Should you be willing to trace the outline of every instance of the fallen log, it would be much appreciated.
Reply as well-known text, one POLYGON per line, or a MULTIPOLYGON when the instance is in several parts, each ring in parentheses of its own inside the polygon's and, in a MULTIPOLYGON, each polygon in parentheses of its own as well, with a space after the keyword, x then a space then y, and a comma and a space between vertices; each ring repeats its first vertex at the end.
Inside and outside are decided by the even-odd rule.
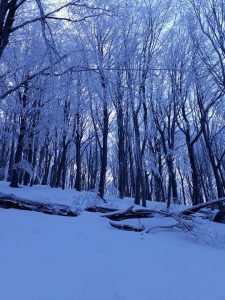
POLYGON ((221 211, 217 212, 214 218, 213 217, 213 222, 221 223, 225 224, 225 211, 221 211))
MULTIPOLYGON (((148 218, 153 217, 157 215, 161 215, 163 217, 169 217, 174 219, 175 223, 168 225, 159 225, 148 228, 143 227, 145 226, 138 227, 122 223, 110 222, 111 226, 118 229, 128 231, 140 232, 145 230, 146 233, 148 233, 155 229, 171 229, 175 228, 180 229, 184 232, 194 232, 195 224, 194 218, 195 214, 199 212, 203 212, 203 209, 207 208, 211 206, 221 205, 221 203, 225 202, 225 198, 221 198, 219 199, 213 200, 206 203, 200 204, 184 210, 173 212, 168 210, 142 209, 135 209, 134 206, 131 206, 126 209, 108 213, 101 216, 108 218, 112 221, 120 221, 128 219, 141 218, 148 218)), ((225 210, 220 210, 216 215, 213 220, 215 222, 225 223, 225 210)), ((205 218, 208 215, 205 213, 205 218)))
POLYGON ((147 228, 143 225, 143 224, 137 227, 138 226, 129 225, 125 223, 112 222, 111 220, 110 224, 111 226, 117 229, 121 230, 139 232, 145 231, 145 233, 149 233, 153 231, 153 230, 166 229, 171 229, 176 228, 181 230, 184 232, 192 232, 194 227, 193 219, 191 218, 187 219, 180 215, 176 213, 161 212, 161 216, 173 218, 176 223, 171 224, 167 225, 158 225, 147 228))
POLYGON ((87 207, 85 210, 89 212, 93 212, 104 213, 109 213, 118 211, 118 209, 105 207, 99 206, 94 206, 92 207, 87 207))
POLYGON ((225 203, 225 197, 223 198, 221 198, 209 201, 208 202, 199 204, 191 207, 182 211, 180 211, 180 214, 185 215, 187 216, 195 213, 199 211, 204 208, 206 208, 212 206, 217 206, 223 203, 224 201, 225 203))
POLYGON ((110 225, 114 228, 121 230, 129 231, 140 232, 144 231, 146 229, 143 227, 137 227, 125 224, 120 224, 112 222, 110 222, 110 225))
MULTIPOLYGON (((193 216, 197 213, 203 211, 203 209, 207 208, 211 206, 215 206, 225 202, 225 198, 221 198, 219 199, 213 200, 206 203, 199 204, 184 210, 177 212, 172 212, 168 210, 162 210, 139 208, 134 208, 134 206, 131 206, 124 210, 117 210, 101 215, 113 221, 120 221, 128 219, 150 218, 155 216, 160 215, 164 217, 171 217, 175 219, 179 223, 182 228, 181 221, 193 216)), ((223 223, 225 222, 225 210, 223 211, 219 211, 213 221, 223 223)), ((203 218, 211 219, 208 217, 214 214, 209 214, 209 216, 204 212, 203 218)), ((186 228, 187 231, 191 230, 191 228, 186 228)), ((186 226, 186 222, 183 225, 184 228, 186 226)))
POLYGON ((149 210, 135 210, 133 205, 124 210, 118 210, 114 212, 102 215, 102 217, 105 217, 113 221, 121 221, 127 219, 146 218, 154 217, 153 216, 153 211, 149 210))
POLYGON ((8 195, 6 194, 2 194, 1 192, 0 197, 0 208, 25 210, 39 212, 46 214, 64 216, 74 217, 79 215, 79 211, 75 208, 71 207, 67 205, 63 205, 51 203, 47 203, 30 200, 25 199, 18 197, 13 194, 8 195))

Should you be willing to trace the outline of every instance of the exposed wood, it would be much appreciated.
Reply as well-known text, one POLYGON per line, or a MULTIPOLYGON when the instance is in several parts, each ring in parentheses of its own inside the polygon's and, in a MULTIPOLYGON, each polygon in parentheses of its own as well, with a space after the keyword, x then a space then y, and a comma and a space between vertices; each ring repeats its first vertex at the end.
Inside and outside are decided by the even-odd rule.
POLYGON ((213 220, 213 222, 216 222, 225 224, 225 211, 218 211, 213 220))
POLYGON ((118 211, 118 209, 105 207, 99 206, 95 206, 93 207, 87 207, 85 210, 89 212, 93 212, 106 213, 114 212, 118 211))
POLYGON ((114 212, 105 214, 103 215, 102 216, 107 218, 113 221, 119 221, 127 219, 146 218, 154 217, 153 216, 153 214, 151 210, 146 210, 142 209, 138 210, 135 210, 133 205, 124 210, 118 210, 114 212))
MULTIPOLYGON (((174 219, 176 223, 169 225, 161 225, 152 227, 147 229, 143 227, 137 227, 126 224, 117 223, 113 222, 110 222, 110 225, 115 228, 122 230, 140 232, 145 230, 146 234, 155 229, 168 229, 179 228, 185 232, 191 232, 194 228, 194 222, 192 216, 193 215, 198 212, 204 208, 207 208, 211 206, 216 206, 221 203, 225 202, 225 198, 221 198, 219 199, 213 200, 209 202, 197 205, 179 212, 173 212, 160 210, 148 209, 136 209, 132 206, 125 210, 113 212, 103 216, 115 221, 119 221, 127 219, 138 218, 147 218, 155 216, 156 214, 160 214, 164 217, 170 217, 174 219)), ((225 210, 223 211, 219 211, 216 215, 213 220, 215 222, 225 223, 225 210)))
MULTIPOLYGON (((128 219, 151 218, 158 214, 164 217, 170 217, 176 220, 177 226, 181 228, 185 231, 190 231, 194 228, 190 218, 194 214, 198 212, 204 208, 207 208, 211 206, 216 206, 221 203, 225 202, 225 198, 221 198, 205 203, 196 205, 190 208, 183 210, 179 212, 171 212, 168 210, 144 209, 135 209, 133 205, 124 210, 109 209, 100 207, 90 208, 86 209, 89 211, 106 213, 101 216, 108 218, 113 221, 120 221, 128 219)), ((225 212, 219 212, 213 220, 215 222, 225 222, 225 212)), ((208 219, 207 214, 203 215, 208 219)))
POLYGON ((75 208, 71 207, 67 205, 62 205, 51 203, 46 203, 29 200, 24 199, 16 196, 12 194, 10 195, 0 194, 0 208, 10 209, 10 208, 23 210, 34 211, 52 215, 67 216, 74 217, 79 215, 79 211, 75 208))
POLYGON ((149 218, 153 217, 153 214, 149 212, 138 212, 131 211, 127 212, 123 214, 118 214, 106 216, 108 218, 111 220, 115 221, 119 221, 127 219, 145 218, 149 218))
POLYGON ((216 206, 223 203, 224 201, 225 203, 225 197, 217 199, 216 199, 208 202, 196 205, 190 208, 184 210, 180 212, 180 214, 185 215, 190 215, 197 212, 202 209, 208 207, 216 205, 214 206, 216 206))
POLYGON ((119 224, 114 222, 110 222, 110 225, 115 228, 121 230, 129 231, 140 232, 144 231, 145 228, 143 227, 137 227, 125 224, 123 225, 124 224, 119 224))
POLYGON ((108 217, 106 218, 116 215, 122 215, 128 212, 132 212, 132 211, 134 207, 134 205, 130 205, 132 206, 127 207, 129 208, 117 210, 114 212, 110 212, 102 215, 102 217, 108 217))
POLYGON ((116 210, 115 212, 109 213, 102 215, 102 216, 114 221, 119 221, 127 219, 144 218, 149 218, 153 217, 157 214, 165 216, 165 217, 170 216, 170 212, 161 210, 149 209, 135 209, 134 206, 131 206, 124 210, 116 210))

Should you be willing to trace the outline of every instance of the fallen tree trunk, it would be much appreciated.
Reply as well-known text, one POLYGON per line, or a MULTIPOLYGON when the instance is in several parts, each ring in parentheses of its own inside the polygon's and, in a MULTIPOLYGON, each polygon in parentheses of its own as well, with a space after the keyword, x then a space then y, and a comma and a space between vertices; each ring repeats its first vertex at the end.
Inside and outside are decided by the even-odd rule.
POLYGON ((221 211, 217 212, 214 218, 213 217, 213 222, 216 222, 225 224, 225 211, 221 211))
POLYGON ((180 214, 185 215, 187 216, 195 213, 199 211, 204 208, 206 208, 212 206, 218 206, 218 205, 223 203, 224 201, 225 203, 225 196, 224 198, 220 198, 215 200, 209 201, 205 203, 199 204, 192 207, 184 210, 180 212, 180 214))
MULTIPOLYGON (((163 216, 164 217, 169 217, 175 221, 176 223, 171 224, 167 225, 158 225, 146 228, 143 224, 140 224, 140 226, 135 226, 120 222, 111 221, 110 224, 113 227, 121 230, 139 232, 144 231, 147 233, 155 229, 169 229, 176 228, 180 229, 185 232, 190 232, 192 231, 194 227, 193 218, 184 216, 178 213, 163 211, 159 211, 151 210, 151 213, 159 214, 163 216)), ((110 214, 111 218, 115 216, 115 215, 110 214)), ((121 214, 120 216, 125 216, 121 214)), ((122 221, 120 220, 115 220, 118 221, 122 221)), ((153 214, 152 217, 154 216, 153 214)))
POLYGON ((105 217, 113 221, 121 221, 127 219, 146 218, 154 217, 153 216, 153 211, 151 210, 137 210, 133 209, 134 207, 135 206, 131 206, 124 210, 118 210, 114 212, 102 215, 102 217, 105 217))
POLYGON ((12 194, 11 195, 1 194, 0 195, 0 208, 10 209, 11 208, 15 209, 32 211, 39 212, 46 214, 63 216, 67 216, 74 217, 79 215, 79 211, 75 208, 71 207, 67 205, 63 205, 51 203, 46 203, 30 200, 24 199, 16 196, 12 194))
MULTIPOLYGON (((133 205, 124 210, 117 210, 101 215, 113 221, 120 221, 128 219, 150 218, 155 216, 160 215, 164 217, 171 217, 177 221, 179 227, 183 228, 183 230, 190 231, 192 226, 186 219, 192 217, 196 213, 203 209, 211 206, 215 206, 224 202, 225 202, 225 198, 221 198, 219 199, 213 200, 206 203, 200 204, 184 210, 176 212, 172 212, 167 210, 145 209, 135 209, 133 205)), ((225 211, 220 211, 212 221, 219 222, 224 221, 225 217, 225 211)), ((118 229, 123 229, 121 225, 113 223, 114 227, 118 226, 118 229)))
POLYGON ((93 207, 87 207, 85 210, 89 212, 94 212, 105 213, 109 213, 118 211, 118 209, 105 207, 101 206, 95 206, 93 207))
POLYGON ((110 225, 114 228, 121 230, 129 231, 140 232, 144 231, 146 229, 143 227, 137 227, 126 224, 122 224, 111 222, 110 221, 110 225))

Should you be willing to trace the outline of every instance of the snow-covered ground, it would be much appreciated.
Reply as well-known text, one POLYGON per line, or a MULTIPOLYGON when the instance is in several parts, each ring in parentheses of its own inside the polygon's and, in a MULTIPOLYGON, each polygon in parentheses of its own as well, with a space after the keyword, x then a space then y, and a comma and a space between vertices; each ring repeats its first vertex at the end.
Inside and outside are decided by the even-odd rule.
MULTIPOLYGON (((147 234, 121 231, 111 228, 108 220, 95 213, 82 212, 80 216, 75 218, 45 215, 40 213, 14 210, 0 209, 0 299, 5 300, 147 300, 225 300, 225 249, 206 244, 197 239, 192 239, 182 232, 174 231, 159 231, 147 234)), ((30 188, 10 189, 7 184, 0 182, 0 192, 11 193, 34 200, 49 201, 65 204, 83 205, 92 201, 98 201, 93 193, 79 193, 69 190, 64 191, 37 186, 30 188)), ((126 207, 131 200, 122 201, 113 197, 109 197, 109 206, 116 207, 126 207)), ((215 228, 223 231, 225 226, 218 223, 215 228)))

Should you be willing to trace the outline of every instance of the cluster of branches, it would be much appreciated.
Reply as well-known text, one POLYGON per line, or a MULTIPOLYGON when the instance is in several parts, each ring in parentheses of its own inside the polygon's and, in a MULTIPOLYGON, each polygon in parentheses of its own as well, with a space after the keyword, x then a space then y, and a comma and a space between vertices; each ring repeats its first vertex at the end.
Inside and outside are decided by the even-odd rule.
POLYGON ((128 196, 134 197, 136 204, 146 205, 146 200, 165 201, 169 207, 170 201, 197 204, 216 198, 225 197, 225 125, 224 121, 225 61, 224 0, 186 1, 186 5, 179 6, 179 1, 131 1, 129 6, 125 1, 117 2, 116 8, 113 1, 101 2, 99 7, 94 7, 91 2, 67 2, 62 6, 49 9, 47 4, 37 0, 31 8, 34 18, 28 19, 27 1, 1 1, 0 32, 0 82, 1 112, 0 179, 10 181, 13 188, 21 184, 47 184, 52 187, 73 188, 79 190, 97 190, 103 199, 106 190, 118 193, 121 198, 128 196), (15 11, 13 17, 11 10, 13 6, 15 11))

